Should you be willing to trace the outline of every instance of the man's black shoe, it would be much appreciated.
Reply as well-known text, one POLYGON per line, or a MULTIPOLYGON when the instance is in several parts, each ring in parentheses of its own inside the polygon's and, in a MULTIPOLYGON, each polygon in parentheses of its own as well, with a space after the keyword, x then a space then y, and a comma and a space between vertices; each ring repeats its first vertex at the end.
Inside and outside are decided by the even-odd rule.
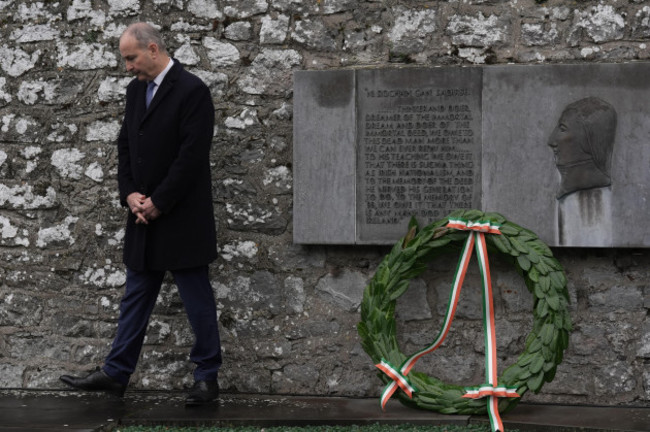
POLYGON ((196 381, 190 390, 185 402, 186 406, 200 406, 217 400, 219 395, 219 387, 217 381, 196 381))
POLYGON ((60 378, 61 381, 70 386, 79 390, 92 391, 101 391, 121 397, 123 396, 127 386, 120 383, 109 376, 105 372, 98 367, 96 370, 85 377, 76 377, 68 375, 62 375, 60 378))

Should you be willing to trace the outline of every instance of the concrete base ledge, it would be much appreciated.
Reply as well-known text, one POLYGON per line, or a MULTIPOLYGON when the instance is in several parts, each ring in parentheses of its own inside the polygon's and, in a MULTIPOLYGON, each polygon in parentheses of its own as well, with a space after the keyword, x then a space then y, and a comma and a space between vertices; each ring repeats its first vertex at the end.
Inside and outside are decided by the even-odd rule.
MULTIPOLYGON (((218 427, 247 425, 265 427, 284 426, 389 424, 441 425, 485 424, 488 431, 488 418, 480 416, 452 416, 408 408, 394 400, 390 401, 385 412, 381 410, 378 399, 364 399, 329 397, 224 394, 219 402, 211 406, 188 409, 184 407, 184 392, 127 392, 123 399, 96 394, 67 391, 44 391, 0 390, 0 432, 23 430, 44 431, 111 431, 119 425, 214 426, 218 427)), ((650 431, 650 407, 610 407, 522 404, 502 417, 506 429, 564 432, 573 431, 650 431)))

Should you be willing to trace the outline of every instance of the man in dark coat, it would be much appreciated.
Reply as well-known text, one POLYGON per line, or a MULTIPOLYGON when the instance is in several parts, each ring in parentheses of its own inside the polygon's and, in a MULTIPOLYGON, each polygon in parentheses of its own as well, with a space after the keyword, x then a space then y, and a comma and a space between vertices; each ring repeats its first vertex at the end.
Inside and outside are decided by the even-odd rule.
POLYGON ((149 319, 154 306, 166 271, 172 272, 195 336, 195 343, 189 357, 196 365, 194 376, 195 382, 186 400, 186 405, 198 405, 216 400, 218 396, 217 374, 221 363, 221 351, 214 295, 208 276, 208 264, 216 258, 216 233, 212 201, 209 155, 214 131, 214 108, 209 90, 201 80, 188 72, 176 61, 170 58, 160 35, 151 25, 137 22, 126 29, 120 40, 120 52, 126 64, 126 69, 137 77, 127 87, 125 115, 118 140, 118 183, 121 203, 130 209, 127 222, 123 256, 127 271, 126 290, 121 302, 117 334, 103 367, 85 377, 61 376, 62 381, 77 389, 103 391, 122 396, 139 357, 149 319))

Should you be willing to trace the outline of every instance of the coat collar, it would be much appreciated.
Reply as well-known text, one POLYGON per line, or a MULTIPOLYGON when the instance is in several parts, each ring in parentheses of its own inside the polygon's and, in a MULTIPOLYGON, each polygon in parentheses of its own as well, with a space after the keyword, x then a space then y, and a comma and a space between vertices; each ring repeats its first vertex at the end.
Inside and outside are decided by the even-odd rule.
POLYGON ((141 96, 138 105, 141 112, 141 121, 144 121, 157 107, 165 98, 167 94, 171 91, 183 68, 179 61, 173 58, 174 63, 172 67, 166 75, 160 85, 148 109, 146 107, 144 102, 147 84, 146 82, 141 82, 139 92, 141 96))

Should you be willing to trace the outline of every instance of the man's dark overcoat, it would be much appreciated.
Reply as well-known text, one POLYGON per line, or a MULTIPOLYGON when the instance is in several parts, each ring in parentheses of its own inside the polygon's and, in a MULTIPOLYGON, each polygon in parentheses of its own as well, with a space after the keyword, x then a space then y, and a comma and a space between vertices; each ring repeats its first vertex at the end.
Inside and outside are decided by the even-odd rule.
POLYGON ((123 259, 126 266, 134 270, 177 270, 206 265, 216 258, 216 233, 212 199, 209 155, 214 131, 214 108, 209 90, 201 80, 187 71, 176 60, 156 92, 148 110, 145 105, 146 83, 135 79, 127 86, 125 115, 118 140, 118 181, 121 204, 126 206, 126 197, 135 191, 150 197, 162 215, 148 224, 135 224, 136 217, 129 212, 126 228, 123 259))

